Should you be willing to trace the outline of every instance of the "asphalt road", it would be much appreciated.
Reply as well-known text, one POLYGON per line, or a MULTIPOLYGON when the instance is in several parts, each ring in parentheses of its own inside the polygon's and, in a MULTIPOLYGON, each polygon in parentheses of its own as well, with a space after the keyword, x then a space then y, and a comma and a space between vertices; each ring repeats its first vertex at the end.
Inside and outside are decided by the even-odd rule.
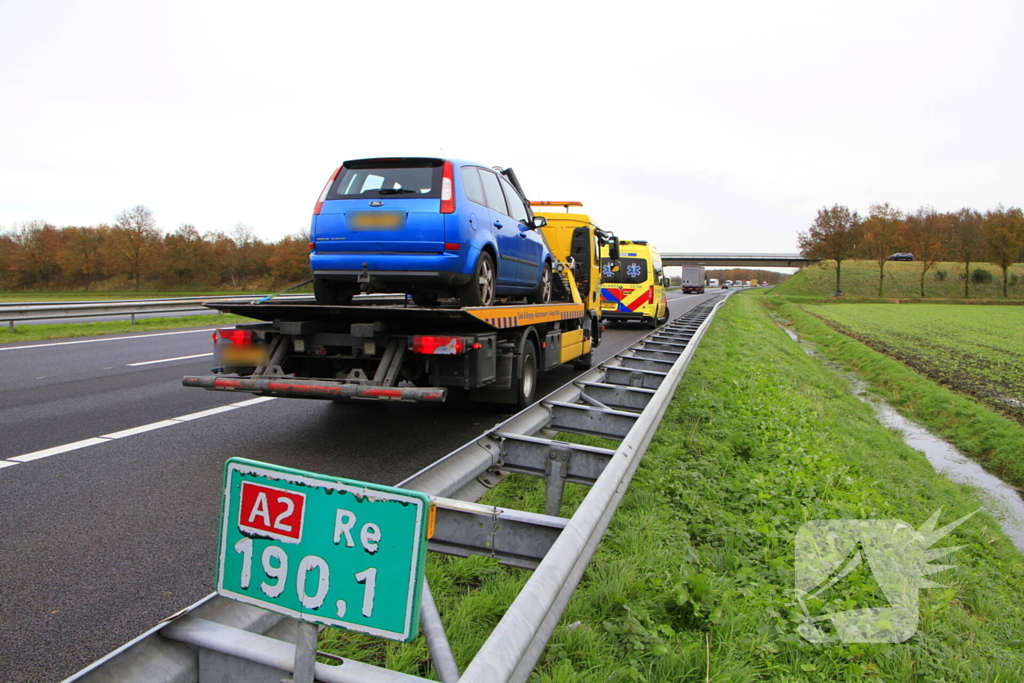
MULTIPOLYGON (((60 681, 213 591, 222 472, 225 459, 238 456, 366 481, 394 484, 467 442, 510 414, 496 409, 424 404, 361 405, 255 397, 182 388, 181 376, 207 373, 212 362, 210 329, 201 329, 0 346, 0 605, 0 682, 60 681)), ((594 359, 601 362, 648 333, 640 329, 608 329, 594 359)), ((541 376, 538 396, 551 392, 579 374, 567 365, 541 376)), ((672 312, 675 317, 707 297, 673 294, 672 312)))

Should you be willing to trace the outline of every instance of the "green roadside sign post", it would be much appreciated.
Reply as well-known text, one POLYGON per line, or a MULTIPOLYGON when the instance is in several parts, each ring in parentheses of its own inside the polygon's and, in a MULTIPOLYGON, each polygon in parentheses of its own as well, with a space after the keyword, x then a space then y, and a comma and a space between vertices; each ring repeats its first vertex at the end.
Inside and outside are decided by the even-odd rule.
POLYGON ((225 466, 217 588, 220 595, 311 623, 337 627, 404 642, 417 637, 431 499, 425 494, 302 471, 234 457, 225 466))

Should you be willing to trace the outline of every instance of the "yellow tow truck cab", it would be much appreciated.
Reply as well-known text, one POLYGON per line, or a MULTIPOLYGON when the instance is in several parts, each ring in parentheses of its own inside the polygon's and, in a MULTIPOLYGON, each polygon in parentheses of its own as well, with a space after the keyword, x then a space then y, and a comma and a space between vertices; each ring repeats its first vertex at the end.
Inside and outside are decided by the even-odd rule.
POLYGON ((581 331, 586 333, 582 343, 589 341, 595 347, 600 343, 601 331, 601 266, 602 254, 618 250, 618 241, 612 233, 601 228, 585 213, 569 213, 570 207, 582 207, 582 201, 530 201, 531 207, 535 208, 534 215, 544 217, 548 224, 541 229, 558 264, 570 267, 572 277, 557 277, 556 283, 571 290, 566 298, 583 303, 585 321, 581 331), (535 209, 550 208, 547 212, 535 209), (554 207, 560 207, 564 211, 556 211, 554 207))

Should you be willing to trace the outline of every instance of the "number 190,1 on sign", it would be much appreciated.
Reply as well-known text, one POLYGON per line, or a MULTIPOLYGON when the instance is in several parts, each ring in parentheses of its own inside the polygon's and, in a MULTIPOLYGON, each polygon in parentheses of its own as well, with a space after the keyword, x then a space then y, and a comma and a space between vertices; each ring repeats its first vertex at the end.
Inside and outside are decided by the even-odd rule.
POLYGON ((417 633, 419 605, 426 550, 426 521, 429 511, 429 497, 419 493, 314 474, 241 459, 231 459, 226 465, 218 580, 218 594, 304 620, 404 641, 411 640, 417 633))

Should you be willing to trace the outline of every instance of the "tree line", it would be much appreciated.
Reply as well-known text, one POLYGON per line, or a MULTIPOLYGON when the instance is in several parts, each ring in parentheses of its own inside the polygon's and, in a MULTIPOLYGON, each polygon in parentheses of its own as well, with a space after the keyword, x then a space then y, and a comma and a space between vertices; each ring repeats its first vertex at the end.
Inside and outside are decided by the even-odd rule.
POLYGON ((882 296, 886 265, 892 255, 902 252, 912 253, 915 261, 920 263, 920 293, 925 296, 925 275, 939 262, 963 263, 964 298, 968 297, 972 279, 971 266, 983 263, 993 264, 1002 270, 1002 295, 1007 298, 1008 271, 1011 265, 1024 261, 1024 212, 1019 208, 1001 206, 983 213, 969 208, 943 213, 924 206, 912 212, 904 212, 885 203, 872 205, 866 217, 839 204, 819 210, 811 228, 797 235, 801 254, 808 258, 836 261, 836 293, 841 294, 841 267, 843 261, 857 259, 875 261, 879 268, 878 295, 882 296))
POLYGON ((305 232, 298 232, 271 244, 259 239, 251 226, 239 222, 230 232, 200 232, 194 225, 185 224, 165 235, 157 228, 152 210, 140 205, 117 214, 114 223, 88 227, 56 227, 39 220, 0 234, 0 288, 9 291, 50 291, 152 289, 207 291, 221 289, 275 289, 299 283, 309 278, 309 240, 305 232))

